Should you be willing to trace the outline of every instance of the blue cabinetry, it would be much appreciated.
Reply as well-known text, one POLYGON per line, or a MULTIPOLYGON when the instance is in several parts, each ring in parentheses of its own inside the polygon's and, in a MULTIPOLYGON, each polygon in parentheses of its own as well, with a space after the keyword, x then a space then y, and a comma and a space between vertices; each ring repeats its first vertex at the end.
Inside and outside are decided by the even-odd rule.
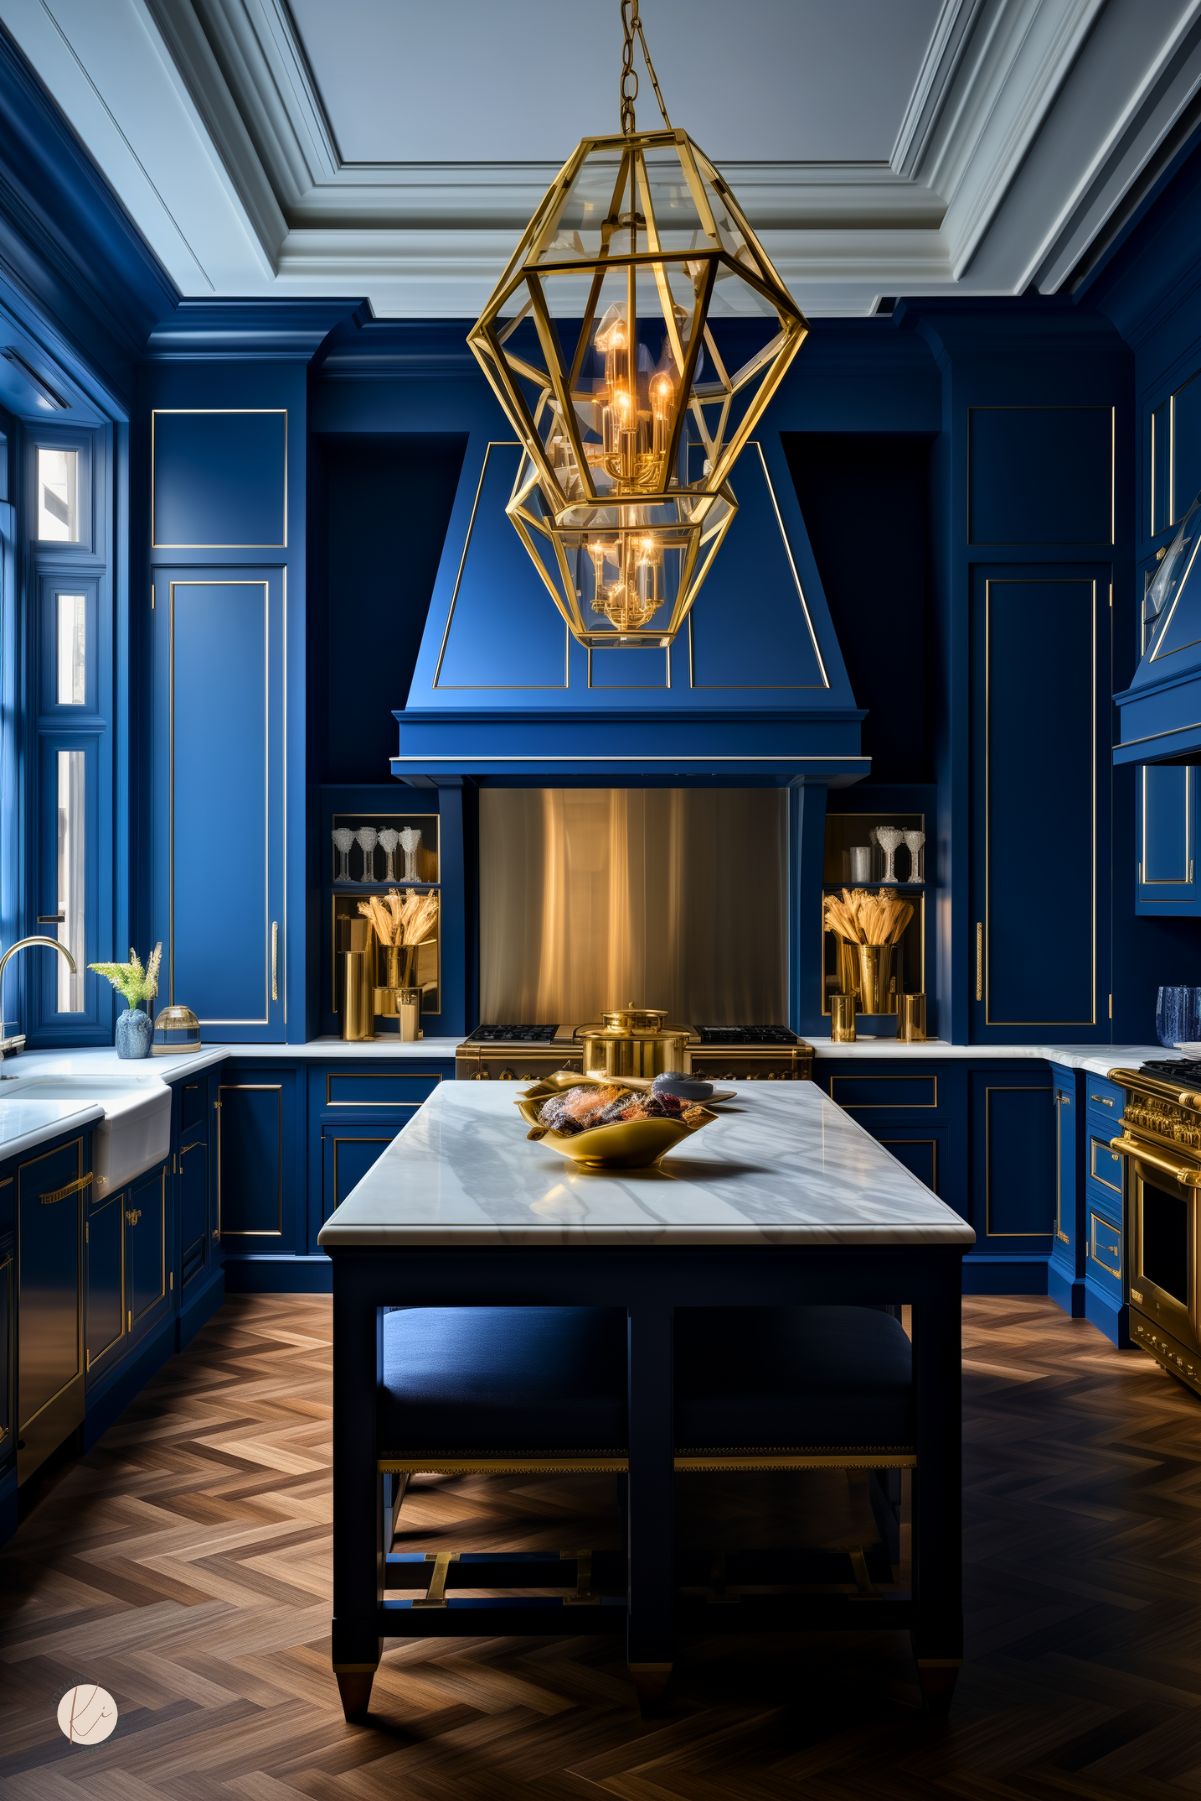
POLYGON ((283 572, 277 568, 212 569, 175 567, 155 571, 152 828, 154 855, 154 934, 164 942, 166 995, 196 1010, 206 1034, 233 1042, 282 1040, 285 1035, 285 657, 283 572))
POLYGON ((305 1247, 305 1191, 303 1145, 304 1115, 303 1071, 295 1067, 247 1064, 230 1064, 221 1073, 216 1099, 217 1228, 228 1272, 230 1259, 293 1256, 305 1247))
POLYGON ((16 1169, 18 1266, 18 1472, 23 1482, 82 1421, 84 1410, 84 1204, 90 1180, 88 1139, 82 1134, 62 1144, 26 1155, 16 1169))
POLYGON ((1026 1264, 1033 1292, 1041 1292, 1045 1282, 1040 1266, 1048 1256, 1055 1241, 1057 1161, 1052 1082, 1045 1065, 1033 1064, 1016 1072, 1000 1068, 972 1070, 970 1077, 970 1100, 972 1224, 977 1235, 974 1257, 1005 1258, 1011 1266, 1005 1291, 1022 1292, 1011 1283, 1026 1264))
POLYGON ((1136 909, 1138 913, 1194 917, 1201 914, 1201 889, 1197 881, 1198 769, 1191 765, 1144 765, 1137 767, 1135 792, 1137 859, 1136 909))
POLYGON ((1085 1129, 1081 1163, 1084 1314, 1117 1345, 1128 1345, 1125 1296, 1124 1238, 1124 1163, 1110 1148, 1110 1142, 1118 1133, 1125 1091, 1105 1079, 1092 1075, 1085 1077, 1085 1129))
POLYGON ((1081 1115, 1077 1072, 1052 1065, 1052 1095, 1055 1142, 1055 1183, 1054 1234, 1048 1271, 1048 1292, 1070 1314, 1077 1317, 1083 1310, 1080 1215, 1079 1151, 1081 1115))
POLYGON ((965 1071, 957 1062, 905 1063, 901 1067, 896 1060, 875 1062, 855 1060, 819 1060, 815 1066, 815 1081, 920 1180, 966 1218, 969 1211, 965 1176, 963 1119, 965 1071))
POLYGON ((976 574, 972 616, 973 710, 973 841, 971 878, 975 976, 970 1030, 974 1040, 1017 1043, 1055 1033, 1086 1041, 1108 1034, 1108 909, 1101 886, 1108 868, 1108 725, 1109 690, 1108 570, 1101 566, 1010 567, 976 574), (1053 913, 1032 907, 1035 893, 1054 897, 1053 913))
POLYGON ((125 1258, 125 1190, 119 1190, 89 1204, 85 1228, 87 1275, 85 1364, 89 1388, 123 1355, 126 1345, 125 1258))
POLYGON ((382 1068, 378 1062, 347 1062, 314 1068, 309 1073, 309 1245, 316 1252, 316 1237, 323 1223, 369 1169, 441 1080, 453 1076, 453 1066, 444 1062, 407 1061, 382 1068))

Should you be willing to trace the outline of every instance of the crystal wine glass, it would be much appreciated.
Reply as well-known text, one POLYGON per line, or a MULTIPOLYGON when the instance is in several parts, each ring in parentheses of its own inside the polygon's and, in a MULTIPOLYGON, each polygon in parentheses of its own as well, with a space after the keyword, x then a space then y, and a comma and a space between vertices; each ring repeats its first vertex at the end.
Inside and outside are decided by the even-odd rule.
POLYGON ((378 839, 379 847, 384 851, 386 859, 386 872, 385 879, 389 882, 395 882, 397 878, 395 864, 396 851, 400 841, 400 832, 391 828, 385 828, 379 832, 378 839))
POLYGON ((877 826, 876 836, 885 858, 885 868, 881 879, 884 884, 895 884, 897 880, 895 869, 895 855, 904 840, 905 834, 898 828, 887 826, 877 826))
POLYGON ((378 840, 377 830, 372 826, 364 826, 359 828, 356 834, 358 844, 363 854, 363 871, 361 879, 365 884, 374 881, 374 853, 378 840))
POLYGON ((924 881, 923 849, 925 840, 925 832, 918 830, 906 830, 902 836, 910 858, 909 879, 911 883, 919 883, 924 881))
POLYGON ((349 882, 350 878, 349 853, 355 841, 355 833, 351 828, 341 827, 332 830, 332 840, 338 855, 338 866, 336 880, 349 882))
POLYGON ((402 880, 406 883, 415 883, 420 880, 417 868, 417 854, 421 844, 422 834, 419 829, 408 827, 400 831, 399 838, 400 846, 404 853, 405 862, 402 880))

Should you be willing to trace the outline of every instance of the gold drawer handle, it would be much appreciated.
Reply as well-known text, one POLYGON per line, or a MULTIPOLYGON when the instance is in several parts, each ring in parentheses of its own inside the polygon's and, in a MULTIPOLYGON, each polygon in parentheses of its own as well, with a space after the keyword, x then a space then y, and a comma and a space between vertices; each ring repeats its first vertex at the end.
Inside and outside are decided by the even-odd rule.
POLYGON ((1201 1169, 1178 1165, 1165 1158, 1160 1157, 1132 1138, 1122 1135, 1110 1141, 1109 1149, 1121 1156, 1131 1158, 1169 1176, 1186 1188, 1194 1190, 1201 1187, 1201 1169))
POLYGON ((55 1204, 89 1187, 93 1180, 92 1172, 88 1173, 57 1189, 43 1192, 39 1197, 39 1204, 46 1206, 55 1204))
POLYGON ((1096 1094, 1089 1094, 1089 1101, 1095 1102, 1108 1108, 1112 1109, 1114 1105, 1114 1101, 1110 1098, 1096 1094))

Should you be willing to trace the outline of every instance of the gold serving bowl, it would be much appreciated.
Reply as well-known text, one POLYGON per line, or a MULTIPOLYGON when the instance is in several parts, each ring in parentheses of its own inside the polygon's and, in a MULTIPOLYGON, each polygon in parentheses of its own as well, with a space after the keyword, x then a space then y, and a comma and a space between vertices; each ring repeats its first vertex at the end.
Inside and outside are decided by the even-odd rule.
POLYGON ((692 1124, 679 1118, 651 1118, 608 1124, 573 1134, 561 1134, 539 1124, 540 1105, 555 1094, 577 1086, 618 1087, 633 1092, 645 1091, 630 1084, 591 1077, 568 1071, 559 1071, 522 1092, 515 1104, 531 1129, 527 1135, 587 1169, 636 1170, 653 1168, 672 1147, 689 1137, 718 1116, 704 1107, 698 1110, 702 1116, 692 1124))

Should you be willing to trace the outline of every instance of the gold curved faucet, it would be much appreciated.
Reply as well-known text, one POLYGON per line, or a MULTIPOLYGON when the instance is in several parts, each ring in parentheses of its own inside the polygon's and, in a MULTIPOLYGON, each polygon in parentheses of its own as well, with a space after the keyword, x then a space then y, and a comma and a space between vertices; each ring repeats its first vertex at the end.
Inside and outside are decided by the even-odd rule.
POLYGON ((60 953, 65 959, 72 973, 77 973, 77 963, 70 950, 58 939, 41 934, 28 936, 15 941, 0 957, 0 1062, 6 1051, 20 1049, 25 1043, 24 1034, 15 1033, 11 1036, 4 1035, 3 1008, 2 1002, 4 973, 8 963, 21 950, 36 947, 50 948, 60 953))

